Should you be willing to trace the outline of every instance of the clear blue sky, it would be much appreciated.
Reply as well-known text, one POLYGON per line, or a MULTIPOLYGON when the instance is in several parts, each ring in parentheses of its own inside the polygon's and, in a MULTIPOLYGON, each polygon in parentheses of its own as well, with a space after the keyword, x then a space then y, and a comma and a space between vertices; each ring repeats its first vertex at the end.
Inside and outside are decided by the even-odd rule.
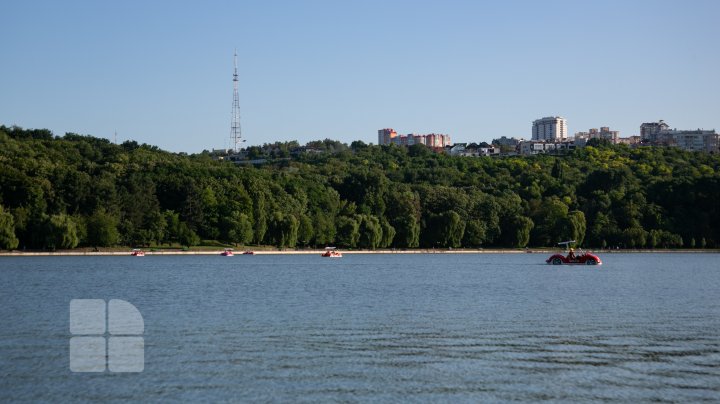
POLYGON ((571 133, 607 125, 627 136, 637 134, 641 122, 665 119, 673 128, 720 128, 720 1, 607 0, 597 1, 440 1, 436 0, 290 1, 22 1, 0 2, 0 51, 0 124, 50 129, 57 135, 72 132, 110 138, 116 130, 120 141, 132 139, 173 151, 195 152, 227 146, 230 133, 233 51, 238 49, 242 128, 249 145, 288 139, 306 141, 328 138, 349 142, 356 140, 377 143, 377 129, 391 126, 401 133, 449 133, 455 142, 486 141, 502 136, 530 137, 532 120, 549 115, 565 116, 571 133))

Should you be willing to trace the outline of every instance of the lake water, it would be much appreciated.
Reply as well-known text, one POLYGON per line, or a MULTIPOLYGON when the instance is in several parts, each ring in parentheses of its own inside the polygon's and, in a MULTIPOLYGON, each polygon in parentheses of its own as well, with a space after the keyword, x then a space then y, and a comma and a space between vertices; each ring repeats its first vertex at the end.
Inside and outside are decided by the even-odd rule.
POLYGON ((691 402, 720 400, 720 254, 603 254, 603 267, 545 266, 543 254, 464 254, 346 255, 341 259, 324 259, 318 256, 260 256, 33 257, 0 257, 0 402, 19 401, 306 401, 560 401, 691 402), (145 320, 143 373, 74 373, 69 370, 69 301, 87 299, 124 299, 137 307, 145 320))

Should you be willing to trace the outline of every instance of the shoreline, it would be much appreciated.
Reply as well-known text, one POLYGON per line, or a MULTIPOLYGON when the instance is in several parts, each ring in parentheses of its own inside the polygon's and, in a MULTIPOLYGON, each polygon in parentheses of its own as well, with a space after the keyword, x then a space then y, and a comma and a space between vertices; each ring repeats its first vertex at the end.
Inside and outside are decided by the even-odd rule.
MULTIPOLYGON (((343 254, 549 254, 561 252, 557 249, 530 249, 526 250, 514 249, 419 249, 397 250, 388 249, 370 250, 345 250, 337 249, 343 254)), ((131 256, 131 250, 121 251, 63 250, 65 251, 8 251, 0 252, 0 257, 26 257, 49 256, 131 256)), ((661 249, 639 250, 630 249, 622 250, 591 250, 586 251, 601 254, 636 253, 667 253, 671 254, 682 253, 720 253, 720 249, 661 249)), ((266 250, 238 249, 234 255, 244 255, 241 251, 252 251, 254 255, 321 255, 325 249, 305 250, 266 250)), ((203 250, 187 251, 170 249, 155 251, 149 249, 144 251, 146 256, 203 255, 218 255, 222 254, 222 249, 211 250, 207 249, 203 250)))

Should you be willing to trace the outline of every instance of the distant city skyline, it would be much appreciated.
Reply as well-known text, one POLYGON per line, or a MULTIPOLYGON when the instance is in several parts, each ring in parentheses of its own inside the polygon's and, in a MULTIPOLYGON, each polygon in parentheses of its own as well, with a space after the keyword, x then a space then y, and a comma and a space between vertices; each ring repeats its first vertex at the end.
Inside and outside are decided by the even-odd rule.
POLYGON ((403 133, 445 133, 455 142, 488 142, 501 136, 531 138, 533 121, 541 117, 562 116, 567 120, 567 136, 597 127, 611 127, 623 137, 639 135, 641 123, 663 120, 683 129, 719 129, 720 77, 715 71, 720 62, 717 21, 720 16, 720 2, 700 0, 686 2, 657 0, 585 2, 565 1, 374 1, 345 3, 326 0, 184 4, 130 1, 119 3, 79 1, 31 1, 1 3, 0 13, 7 17, 0 28, 4 62, 0 67, 0 124, 50 129, 57 135, 72 132, 122 141, 132 139, 171 151, 192 153, 230 146, 233 93, 233 54, 237 48, 242 134, 247 146, 280 141, 308 141, 329 138, 349 143, 355 140, 377 143, 378 128, 402 128, 403 133))

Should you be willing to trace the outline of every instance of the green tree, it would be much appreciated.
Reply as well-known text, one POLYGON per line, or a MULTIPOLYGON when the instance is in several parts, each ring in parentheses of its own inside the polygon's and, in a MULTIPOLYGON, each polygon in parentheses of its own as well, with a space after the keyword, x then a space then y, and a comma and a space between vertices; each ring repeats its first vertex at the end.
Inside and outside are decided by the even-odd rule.
POLYGON ((150 241, 154 241, 159 244, 160 244, 162 240, 166 238, 165 234, 167 229, 167 224, 166 219, 163 213, 161 213, 159 209, 154 209, 146 214, 144 218, 144 225, 145 237, 149 240, 143 245, 149 245, 150 241))
POLYGON ((59 249, 70 249, 75 247, 79 244, 79 239, 77 233, 76 223, 67 214, 61 214, 57 215, 53 215, 47 218, 45 224, 46 231, 45 234, 45 247, 52 250, 59 249))
POLYGON ((282 239, 280 245, 281 247, 286 246, 292 248, 296 246, 298 238, 299 222, 297 218, 293 215, 286 215, 283 220, 282 235, 282 239))
POLYGON ((336 228, 332 217, 320 212, 313 214, 314 236, 314 245, 327 245, 332 244, 336 236, 336 228))
POLYGON ((637 226, 635 227, 628 228, 623 231, 622 235, 625 246, 629 248, 641 248, 645 247, 647 240, 648 232, 637 226))
POLYGON ((414 248, 419 246, 420 238, 420 223, 414 215, 410 214, 406 214, 399 217, 391 218, 392 220, 391 224, 396 231, 396 234, 393 240, 393 246, 400 248, 414 248))
POLYGON ((382 229, 382 239, 378 247, 382 248, 386 248, 391 246, 396 235, 396 231, 394 227, 383 217, 380 222, 382 229))
POLYGON ((345 216, 340 216, 336 222, 337 231, 336 234, 338 244, 344 247, 352 248, 356 247, 360 236, 359 229, 359 222, 353 218, 345 216))
POLYGON ((202 191, 200 196, 202 209, 203 209, 203 220, 200 225, 201 234, 210 239, 216 239, 220 237, 219 225, 220 215, 219 210, 220 206, 215 192, 211 186, 206 186, 202 191))
POLYGON ((456 248, 462 246, 461 241, 463 237, 465 229, 465 223, 457 212, 451 210, 443 214, 445 225, 446 239, 445 244, 446 246, 456 248))
POLYGON ((676 234, 673 234, 665 230, 658 230, 654 229, 650 231, 648 237, 648 246, 652 247, 671 248, 675 248, 682 247, 683 242, 682 237, 676 234), (652 245, 650 239, 653 244, 652 245))
POLYGON ((544 246, 551 246, 556 244, 560 239, 569 237, 567 226, 568 206, 557 197, 552 197, 544 200, 535 210, 531 218, 536 225, 531 232, 531 241, 533 245, 544 246))
POLYGON ((620 243, 621 233, 612 217, 607 214, 600 212, 598 212, 589 231, 587 243, 591 246, 604 248, 608 246, 614 246, 620 243))
POLYGON ((359 215, 359 226, 358 230, 359 232, 358 247, 368 249, 376 249, 381 244, 383 235, 382 231, 382 227, 378 218, 372 215, 359 215))
POLYGON ((312 242, 314 235, 313 229, 313 225, 312 221, 308 215, 302 214, 299 219, 298 236, 298 243, 303 246, 308 246, 312 242))
POLYGON ((565 169, 563 164, 560 158, 555 158, 555 161, 553 166, 551 176, 561 181, 562 181, 566 178, 564 178, 565 169))
POLYGON ((575 240, 579 246, 584 240, 587 227, 584 212, 575 210, 568 213, 564 225, 563 223, 564 231, 562 237, 571 240, 575 240))
POLYGON ((226 218, 228 230, 226 236, 227 240, 233 243, 243 245, 249 244, 253 238, 253 227, 249 218, 245 213, 233 212, 233 214, 226 218))
POLYGON ((266 234, 266 239, 269 243, 281 248, 288 247, 292 248, 297 244, 299 223, 296 217, 290 214, 284 214, 279 211, 275 211, 271 216, 268 225, 268 230, 266 234))
POLYGON ((504 219, 504 222, 502 234, 502 242, 504 246, 521 248, 527 246, 530 240, 531 230, 533 229, 534 225, 533 221, 527 217, 518 215, 510 217, 504 219))
POLYGON ((485 223, 478 219, 469 220, 466 224, 465 231, 463 239, 463 245, 469 247, 480 247, 483 243, 485 239, 486 235, 486 230, 485 223))
POLYGON ((87 244, 88 244, 94 247, 107 247, 116 245, 119 241, 119 233, 117 228, 118 222, 117 218, 104 210, 98 210, 86 219, 87 235, 87 244))
POLYGON ((525 247, 529 244, 531 230, 534 226, 534 224, 530 218, 523 216, 518 216, 515 218, 516 222, 516 230, 515 239, 513 244, 517 247, 525 247))
POLYGON ((199 236, 194 232, 186 222, 180 222, 178 232, 179 230, 178 238, 181 245, 186 247, 190 247, 194 246, 199 245, 201 240, 199 236))
POLYGON ((513 197, 507 198, 496 198, 485 195, 475 205, 472 216, 476 219, 481 221, 485 230, 484 232, 483 243, 489 244, 497 241, 503 231, 502 226, 502 216, 509 216, 514 212, 520 210, 520 198, 513 193, 513 197), (501 216, 504 211, 505 214, 501 216))
POLYGON ((196 186, 194 182, 189 182, 186 187, 186 193, 180 214, 181 221, 185 222, 188 227, 196 233, 202 229, 205 221, 205 212, 202 191, 196 186))
POLYGON ((394 228, 395 232, 392 243, 393 247, 404 248, 414 248, 419 246, 420 236, 420 199, 418 194, 406 189, 392 189, 388 195, 386 218, 390 225, 394 228))
POLYGON ((17 248, 19 241, 15 234, 15 227, 13 215, 5 211, 2 205, 0 205, 0 249, 11 250, 17 248))
POLYGON ((253 181, 248 189, 253 202, 254 231, 255 241, 257 244, 261 244, 265 237, 268 228, 267 219, 267 206, 265 192, 262 191, 262 184, 258 181, 253 181))
MULTIPOLYGON (((144 172, 132 172, 122 179, 122 185, 119 192, 121 204, 119 223, 119 228, 124 243, 130 245, 148 245, 153 241, 161 241, 164 237, 164 233, 166 224, 165 217, 160 209, 160 204, 157 197, 155 184, 151 176, 144 172)), ((142 149, 137 149, 134 153, 143 154, 147 152, 142 149)))
POLYGON ((450 210, 437 215, 431 214, 426 218, 423 234, 424 244, 428 247, 445 247, 456 248, 461 246, 461 241, 465 231, 465 223, 457 212, 450 210))
POLYGON ((168 244, 175 242, 179 242, 180 238, 181 230, 179 213, 175 212, 171 210, 166 210, 163 214, 165 220, 166 226, 166 230, 162 242, 168 244))

